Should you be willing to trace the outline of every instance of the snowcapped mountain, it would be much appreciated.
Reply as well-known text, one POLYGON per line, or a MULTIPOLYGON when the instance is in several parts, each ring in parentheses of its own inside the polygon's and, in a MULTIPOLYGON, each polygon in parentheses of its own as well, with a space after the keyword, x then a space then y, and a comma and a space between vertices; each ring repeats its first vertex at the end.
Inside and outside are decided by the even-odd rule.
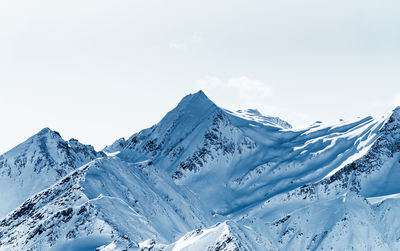
POLYGON ((265 116, 254 109, 231 112, 216 105, 201 91, 187 96, 157 124, 132 135, 127 139, 121 138, 103 150, 107 155, 73 140, 63 141, 57 132, 46 129, 0 157, 0 200, 4 218, 0 220, 0 250, 95 250, 217 250, 395 250, 400 248, 399 225, 396 220, 400 215, 400 186, 397 181, 400 176, 400 108, 395 109, 390 116, 377 119, 370 117, 350 122, 341 121, 336 124, 316 123, 307 128, 296 129, 280 118, 265 116))
POLYGON ((162 173, 147 162, 133 164, 127 163, 114 157, 97 159, 73 171, 54 185, 38 193, 29 199, 0 222, 1 241, 0 246, 7 249, 58 250, 73 249, 82 246, 86 248, 94 248, 112 242, 119 246, 138 247, 139 242, 149 239, 156 239, 169 243, 190 230, 207 225, 207 219, 203 218, 204 212, 197 211, 200 207, 190 191, 177 190, 171 181, 161 179, 162 173))
POLYGON ((48 128, 45 128, 39 132, 11 150, 0 156, 0 196, 1 200, 0 207, 0 217, 2 217, 20 204, 26 199, 32 195, 48 187, 56 182, 71 171, 96 158, 106 155, 101 152, 96 152, 92 146, 82 144, 74 138, 67 141, 63 140, 58 132, 53 131, 48 128))
POLYGON ((256 113, 232 113, 217 106, 202 92, 187 96, 169 113, 157 125, 133 135, 119 150, 118 156, 122 159, 133 162, 151 159, 155 166, 168 172, 177 184, 186 185, 201 197, 201 201, 206 201, 212 211, 217 214, 226 215, 246 207, 254 205, 287 190, 292 190, 308 183, 318 181, 341 167, 354 156, 368 149, 377 137, 377 132, 386 120, 375 120, 369 117, 355 122, 326 126, 319 124, 303 130, 290 130, 282 128, 282 119, 278 124, 266 123, 264 119, 255 119, 263 116, 256 113))

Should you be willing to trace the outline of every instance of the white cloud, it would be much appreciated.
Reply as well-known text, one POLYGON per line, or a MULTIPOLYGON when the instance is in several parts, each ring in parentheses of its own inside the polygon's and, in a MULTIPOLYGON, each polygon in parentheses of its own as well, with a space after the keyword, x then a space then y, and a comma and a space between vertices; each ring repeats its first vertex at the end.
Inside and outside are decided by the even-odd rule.
POLYGON ((186 45, 184 43, 177 40, 171 40, 169 44, 169 48, 179 50, 184 50, 186 49, 186 45))
POLYGON ((225 79, 223 78, 213 76, 197 80, 197 88, 202 89, 206 94, 208 96, 219 105, 232 111, 240 109, 254 108, 259 110, 263 115, 276 116, 281 118, 292 124, 292 126, 304 127, 314 122, 313 118, 306 112, 302 112, 298 110, 294 110, 286 106, 276 106, 272 94, 279 95, 279 93, 274 93, 269 85, 258 79, 253 79, 246 76, 233 77, 225 79))
POLYGON ((229 79, 227 83, 227 87, 237 89, 241 94, 246 95, 250 98, 258 97, 263 98, 267 97, 270 93, 270 88, 259 80, 254 79, 250 79, 245 76, 241 76, 243 77, 229 79))
POLYGON ((203 38, 199 33, 195 32, 195 34, 194 32, 190 38, 190 42, 193 43, 198 43, 202 42, 203 38))
POLYGON ((202 89, 205 93, 213 99, 219 101, 223 107, 230 109, 257 108, 266 111, 272 110, 271 106, 267 104, 267 99, 271 92, 270 87, 266 84, 259 80, 250 78, 246 76, 240 76, 227 79, 223 79, 218 77, 208 77, 198 80, 197 83, 198 88, 202 89))
POLYGON ((203 38, 199 33, 195 32, 190 36, 180 40, 176 39, 172 39, 169 43, 169 48, 179 50, 185 50, 190 47, 194 45, 199 44, 203 41, 203 38))

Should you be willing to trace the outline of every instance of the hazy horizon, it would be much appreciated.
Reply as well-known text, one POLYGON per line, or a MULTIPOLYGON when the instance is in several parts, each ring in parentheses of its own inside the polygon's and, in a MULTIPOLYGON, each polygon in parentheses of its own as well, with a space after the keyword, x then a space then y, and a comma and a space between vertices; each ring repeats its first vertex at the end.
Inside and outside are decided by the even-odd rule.
POLYGON ((218 105, 231 110, 257 108, 265 115, 278 116, 298 128, 318 121, 351 120, 369 115, 379 117, 386 114, 400 104, 400 73, 398 69, 400 62, 400 16, 400 2, 392 0, 344 1, 257 1, 162 1, 79 1, 57 2, 46 0, 32 2, 25 0, 16 2, 7 0, 0 3, 0 102, 1 112, 0 153, 4 153, 45 127, 58 131, 65 139, 74 138, 99 149, 121 137, 126 137, 156 123, 186 95, 201 90, 218 105))
MULTIPOLYGON (((85 144, 93 145, 94 146, 96 150, 101 150, 108 145, 111 145, 113 142, 122 137, 126 139, 131 136, 135 133, 140 131, 140 130, 148 128, 157 123, 163 118, 161 117, 158 121, 148 126, 132 132, 127 135, 122 135, 115 138, 110 142, 109 142, 104 145, 94 145, 90 142, 86 142, 81 140, 77 138, 72 135, 67 137, 64 136, 63 132, 54 128, 47 126, 45 126, 34 132, 33 131, 31 135, 29 135, 24 139, 13 146, 10 147, 2 152, 0 152, 0 154, 4 153, 21 143, 30 137, 34 135, 44 128, 48 128, 59 133, 64 140, 68 140, 72 138, 74 138, 85 144)), ((313 123, 314 123, 320 120, 316 120, 307 125, 294 125, 289 121, 285 120, 285 118, 279 117, 292 125, 294 130, 309 126, 313 123)), ((338 123, 342 121, 344 119, 340 118, 336 118, 338 119, 332 119, 328 121, 324 121, 322 122, 333 123, 338 123)), ((353 118, 353 120, 355 120, 359 118, 363 118, 372 115, 367 115, 362 117, 358 116, 357 118, 353 118)), ((237 109, 228 109, 224 107, 220 106, 222 108, 232 111, 237 111, 237 109)), ((255 109, 260 110, 256 107, 250 107, 246 108, 242 108, 245 109, 255 109)), ((171 108, 171 110, 177 106, 179 102, 171 108)), ((193 94, 197 92, 192 92, 194 93, 188 93, 187 95, 193 94)), ((382 116, 386 116, 389 114, 382 114, 382 116)), ((215 101, 211 99, 212 101, 218 105, 215 101)), ((394 106, 392 110, 396 108, 394 106)), ((197 91, 204 91, 200 89, 200 90, 197 91)), ((262 114, 265 115, 269 115, 267 114, 262 114)), ((208 96, 206 92, 205 94, 208 96)), ((377 118, 376 116, 373 118, 377 118)), ((165 113, 163 116, 166 115, 165 113)), ((101 136, 100 134, 99 137, 101 136)))

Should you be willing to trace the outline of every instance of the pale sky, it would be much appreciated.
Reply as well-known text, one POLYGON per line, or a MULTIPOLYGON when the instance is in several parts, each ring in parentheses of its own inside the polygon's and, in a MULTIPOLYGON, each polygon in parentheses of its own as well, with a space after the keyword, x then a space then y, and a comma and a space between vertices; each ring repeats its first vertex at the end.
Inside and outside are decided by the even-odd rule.
POLYGON ((217 104, 228 109, 258 108, 262 113, 281 117, 296 127, 305 126, 317 120, 328 121, 343 119, 349 120, 368 115, 379 116, 384 115, 400 103, 400 0, 301 0, 262 0, 205 0, 197 1, 187 0, 133 1, 76 0, 62 1, 0 0, 0 153, 7 151, 45 126, 57 131, 66 139, 74 138, 100 149, 120 137, 126 137, 157 122, 187 94, 201 89, 217 104))

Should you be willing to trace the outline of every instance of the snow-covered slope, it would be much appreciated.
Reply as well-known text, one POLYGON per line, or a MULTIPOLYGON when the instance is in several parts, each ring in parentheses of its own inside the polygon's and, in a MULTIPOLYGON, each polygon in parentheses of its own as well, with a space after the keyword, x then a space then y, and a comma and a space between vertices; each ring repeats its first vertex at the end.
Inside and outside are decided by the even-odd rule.
POLYGON ((226 222, 219 223, 207 229, 203 229, 199 228, 187 234, 174 243, 166 246, 153 243, 153 250, 184 250, 188 251, 195 250, 232 250, 230 251, 239 250, 276 250, 270 241, 266 237, 261 234, 256 232, 249 227, 241 225, 233 221, 224 221, 226 222))
POLYGON ((123 148, 126 146, 127 142, 125 139, 126 138, 120 138, 110 145, 105 147, 103 150, 105 152, 110 154, 118 152, 123 148))
POLYGON ((242 220, 242 224, 248 224, 260 232, 267 233, 274 245, 281 250, 394 250, 396 245, 396 240, 386 236, 383 228, 384 224, 375 212, 373 207, 366 202, 363 198, 351 193, 328 200, 320 200, 293 211, 289 214, 272 222, 265 222, 259 218, 242 220))
POLYGON ((118 149, 120 158, 131 162, 150 160, 159 168, 165 170, 178 185, 186 185, 200 196, 201 201, 206 201, 210 211, 216 214, 227 215, 244 208, 252 206, 278 194, 298 188, 305 184, 319 181, 341 169, 344 165, 356 159, 368 150, 371 145, 378 137, 378 132, 385 122, 384 118, 378 121, 370 117, 353 122, 342 122, 336 125, 328 126, 320 124, 301 130, 289 130, 289 126, 279 119, 274 119, 280 123, 267 122, 266 117, 253 110, 233 113, 217 106, 201 91, 187 96, 157 124, 132 136, 118 149))
MULTIPOLYGON (((260 215, 268 215, 269 219, 276 217, 280 217, 301 205, 305 206, 310 203, 325 199, 332 199, 352 191, 366 198, 380 196, 390 196, 388 195, 399 193, 400 189, 399 185, 396 181, 400 171, 400 157, 399 152, 400 130, 400 109, 396 108, 390 116, 383 120, 381 120, 373 127, 371 139, 368 142, 369 147, 365 147, 363 151, 356 153, 347 161, 332 171, 322 179, 311 182, 269 198, 262 203, 250 209, 251 213, 260 217, 260 215)), ((360 141, 366 136, 361 135, 357 135, 357 140, 360 141)))
MULTIPOLYGON (((253 109, 232 112, 217 106, 202 91, 187 96, 157 124, 126 139, 122 138, 104 149, 109 155, 94 152, 70 165, 63 164, 61 150, 48 151, 52 159, 60 161, 53 165, 33 161, 23 165, 46 175, 60 169, 65 170, 46 184, 55 184, 31 197, 0 221, 0 249, 47 249, 60 250, 81 248, 86 251, 97 247, 101 250, 137 249, 142 250, 358 250, 395 250, 400 248, 399 224, 395 220, 400 217, 399 202, 400 186, 397 181, 400 177, 400 108, 395 109, 390 116, 377 119, 369 117, 350 122, 342 121, 336 124, 316 123, 307 128, 296 129, 280 118, 265 116, 253 109)), ((0 171, 13 170, 13 177, 27 177, 18 173, 19 169, 8 163, 18 163, 9 156, 26 156, 37 144, 25 143, 0 158, 0 163, 7 163, 8 168, 0 168, 0 171)), ((48 130, 45 134, 47 149, 59 149, 52 146, 53 133, 48 130)), ((31 142, 42 142, 36 134, 31 142)), ((73 156, 80 151, 70 150, 73 156)), ((66 142, 71 148, 75 144, 66 142)), ((26 187, 36 187, 29 183, 26 187)))
POLYGON ((236 116, 242 117, 247 120, 253 121, 264 124, 264 125, 279 126, 285 129, 289 129, 293 127, 287 122, 283 120, 278 117, 267 116, 263 115, 256 109, 248 109, 244 110, 239 110, 233 113, 229 111, 226 112, 234 114, 236 116))
POLYGON ((128 247, 138 247, 138 243, 150 239, 155 239, 165 242, 171 242, 192 229, 205 226, 208 222, 193 195, 190 191, 177 191, 175 185, 170 181, 163 180, 161 174, 149 163, 131 164, 124 162, 117 158, 112 157, 97 159, 75 170, 51 187, 33 196, 12 212, 7 217, 0 221, 0 249, 37 250, 64 250, 83 245, 88 248, 94 248, 112 243, 117 246, 128 247))
POLYGON ((63 140, 58 132, 53 131, 48 128, 44 128, 39 132, 11 150, 0 156, 0 217, 4 216, 10 211, 15 208, 26 199, 35 193, 40 191, 56 182, 71 171, 98 157, 105 156, 103 152, 96 152, 92 146, 82 144, 73 138, 68 141, 63 140))

